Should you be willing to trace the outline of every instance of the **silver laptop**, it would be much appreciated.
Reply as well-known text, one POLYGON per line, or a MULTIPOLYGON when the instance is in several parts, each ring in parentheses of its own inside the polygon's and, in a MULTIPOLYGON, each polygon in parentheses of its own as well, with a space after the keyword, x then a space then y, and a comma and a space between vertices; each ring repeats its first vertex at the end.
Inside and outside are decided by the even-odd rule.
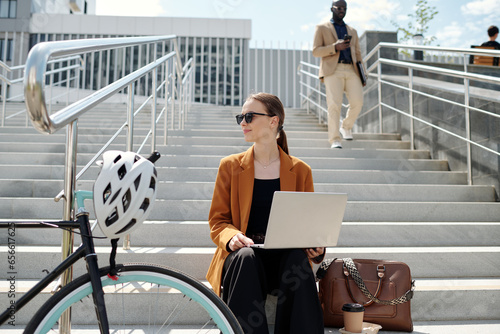
POLYGON ((264 244, 254 244, 252 247, 264 248, 269 249, 292 248, 334 247, 337 243, 347 201, 347 194, 333 193, 303 192, 292 192, 278 191, 274 193, 265 239, 264 244))

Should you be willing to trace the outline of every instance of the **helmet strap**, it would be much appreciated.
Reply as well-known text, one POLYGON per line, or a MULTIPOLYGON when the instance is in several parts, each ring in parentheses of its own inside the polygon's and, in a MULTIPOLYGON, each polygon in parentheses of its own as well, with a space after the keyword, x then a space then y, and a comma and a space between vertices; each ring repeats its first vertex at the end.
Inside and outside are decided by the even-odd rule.
POLYGON ((118 274, 116 267, 116 263, 115 259, 117 251, 117 247, 119 238, 115 238, 117 239, 111 239, 111 244, 112 248, 109 260, 110 265, 110 269, 108 275, 106 275, 114 281, 118 280, 117 274, 118 274))

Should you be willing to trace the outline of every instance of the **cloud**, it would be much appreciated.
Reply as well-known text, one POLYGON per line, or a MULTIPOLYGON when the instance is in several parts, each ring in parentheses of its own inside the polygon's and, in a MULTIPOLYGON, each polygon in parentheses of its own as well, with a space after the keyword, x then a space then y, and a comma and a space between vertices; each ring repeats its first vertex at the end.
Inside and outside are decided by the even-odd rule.
POLYGON ((441 46, 449 47, 462 44, 465 35, 468 31, 468 27, 463 25, 463 22, 459 23, 457 21, 453 21, 449 25, 444 27, 436 32, 435 36, 439 42, 441 46))
POLYGON ((396 14, 400 10, 400 6, 397 2, 389 0, 382 0, 367 2, 364 0, 350 0, 349 2, 347 14, 345 21, 361 31, 366 30, 395 30, 391 23, 396 14))
POLYGON ((500 15, 500 2, 497 0, 475 0, 461 6, 461 10, 464 15, 487 16, 491 16, 495 15, 496 16, 500 15))
POLYGON ((96 2, 96 14, 99 15, 122 16, 159 16, 165 13, 160 0, 143 0, 139 1, 135 0, 100 0, 96 2))

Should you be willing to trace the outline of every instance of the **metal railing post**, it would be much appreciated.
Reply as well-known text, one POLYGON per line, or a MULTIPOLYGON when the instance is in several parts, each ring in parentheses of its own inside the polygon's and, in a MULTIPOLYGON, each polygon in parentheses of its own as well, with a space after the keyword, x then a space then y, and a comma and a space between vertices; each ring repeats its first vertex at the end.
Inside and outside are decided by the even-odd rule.
POLYGON ((2 118, 1 125, 2 127, 5 126, 6 113, 6 109, 7 91, 7 82, 5 81, 3 81, 2 86, 2 118))
MULTIPOLYGON (((153 71, 152 75, 153 75, 152 81, 153 93, 152 105, 151 118, 151 128, 152 132, 151 145, 151 153, 155 152, 156 146, 156 125, 157 103, 157 69, 156 67, 153 71)), ((156 47, 155 50, 156 52, 156 47)))
MULTIPOLYGON (((77 134, 78 130, 77 125, 77 119, 71 123, 67 125, 66 142, 65 172, 64 179, 64 193, 65 199, 63 213, 63 219, 68 221, 73 219, 73 208, 75 185, 76 167, 77 145, 77 134)), ((72 231, 67 231, 63 231, 62 246, 62 260, 64 260, 73 253, 74 235, 72 231)), ((59 322, 61 333, 67 334, 71 334, 71 308, 62 313, 59 322)), ((71 267, 63 273, 62 278, 61 285, 64 286, 71 282, 73 277, 73 267, 71 267)))
POLYGON ((380 47, 377 51, 378 57, 377 62, 378 86, 378 93, 379 121, 379 132, 383 134, 383 130, 382 109, 382 93, 381 88, 382 90, 382 85, 381 80, 382 80, 381 76, 382 70, 382 65, 380 61, 380 47))
MULTIPOLYGON (((127 116, 127 151, 133 151, 133 144, 134 122, 134 108, 135 86, 135 82, 131 82, 128 87, 128 93, 127 116)), ((131 234, 127 234, 123 241, 123 249, 129 250, 131 246, 130 235, 131 234)))
POLYGON ((176 105, 175 100, 176 102, 176 96, 178 99, 178 93, 176 89, 176 59, 174 59, 173 62, 172 73, 171 75, 172 83, 171 87, 172 91, 171 98, 172 108, 171 127, 171 129, 174 129, 175 117, 176 109, 176 105))
POLYGON ((163 71, 164 69, 164 78, 165 82, 164 89, 164 109, 165 107, 164 114, 164 145, 167 145, 167 141, 168 141, 167 137, 168 133, 168 106, 169 90, 168 92, 169 86, 169 78, 168 65, 168 61, 164 63, 163 71))
POLYGON ((409 68, 408 70, 409 78, 409 110, 411 118, 410 119, 410 142, 411 150, 415 150, 414 139, 414 118, 413 120, 414 112, 414 107, 413 102, 414 104, 413 97, 413 69, 409 68))
MULTIPOLYGON (((153 95, 152 102, 153 104, 152 109, 151 124, 152 130, 151 128, 152 133, 151 144, 151 153, 153 153, 156 149, 156 125, 157 103, 157 81, 158 69, 155 67, 152 73, 153 76, 152 81, 152 87, 153 95)), ((154 43, 153 51, 154 53, 153 58, 156 63, 157 57, 157 43, 154 43)))
POLYGON ((471 147, 470 140, 471 140, 470 117, 470 111, 468 107, 470 106, 469 93, 469 79, 465 78, 464 81, 464 105, 466 106, 465 111, 465 128, 467 143, 466 141, 467 161, 467 177, 468 185, 473 185, 472 176, 472 166, 471 147))

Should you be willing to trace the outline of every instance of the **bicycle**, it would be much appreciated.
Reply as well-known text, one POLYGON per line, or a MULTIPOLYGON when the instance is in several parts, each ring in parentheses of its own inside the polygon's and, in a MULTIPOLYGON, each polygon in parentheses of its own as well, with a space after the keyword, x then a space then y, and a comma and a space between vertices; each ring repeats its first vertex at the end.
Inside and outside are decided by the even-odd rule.
MULTIPOLYGON (((110 267, 98 268, 92 232, 89 221, 89 212, 85 209, 84 200, 93 199, 93 191, 75 191, 77 213, 75 221, 43 222, 3 222, 0 226, 14 232, 16 228, 53 227, 68 229, 79 229, 82 239, 82 244, 50 273, 40 281, 10 307, 0 315, 0 325, 6 323, 8 319, 28 303, 53 281, 80 259, 85 258, 87 265, 87 273, 77 278, 51 296, 36 313, 26 327, 24 333, 59 333, 58 320, 62 313, 68 309, 81 320, 83 325, 94 327, 98 326, 99 333, 107 333, 121 329, 138 329, 154 333, 168 333, 175 329, 184 328, 195 321, 197 333, 243 333, 239 323, 225 303, 210 289, 196 279, 175 269, 152 264, 114 264, 114 257, 116 250, 117 239, 115 239, 110 259, 110 267), (142 305, 148 305, 148 310, 138 309, 132 299, 134 294, 140 297, 142 305)), ((147 159, 153 163, 160 157, 157 152, 147 159)))

